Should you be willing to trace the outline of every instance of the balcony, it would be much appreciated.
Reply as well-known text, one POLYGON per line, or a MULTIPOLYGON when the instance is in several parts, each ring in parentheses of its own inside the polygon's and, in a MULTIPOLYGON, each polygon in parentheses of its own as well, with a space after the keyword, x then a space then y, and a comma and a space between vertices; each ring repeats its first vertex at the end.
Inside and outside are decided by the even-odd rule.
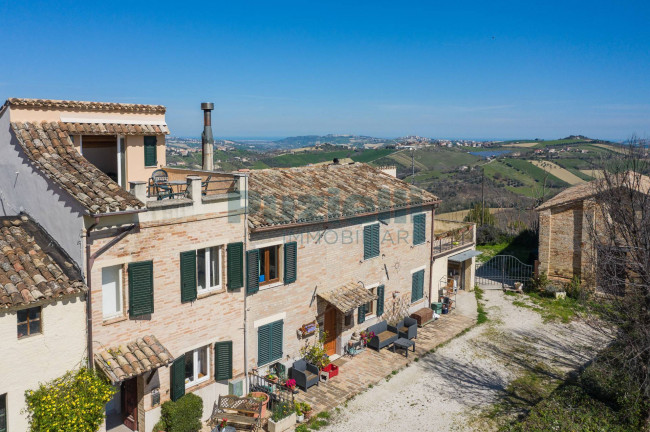
POLYGON ((451 221, 447 220, 435 219, 434 226, 433 253, 434 258, 441 255, 475 244, 476 226, 474 223, 451 221))

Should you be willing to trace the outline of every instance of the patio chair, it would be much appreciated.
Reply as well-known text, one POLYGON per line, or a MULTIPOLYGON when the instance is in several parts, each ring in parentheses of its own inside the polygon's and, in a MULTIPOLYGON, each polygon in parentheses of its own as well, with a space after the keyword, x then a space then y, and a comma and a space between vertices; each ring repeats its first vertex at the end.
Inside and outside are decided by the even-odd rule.
POLYGON ((406 317, 398 323, 396 327, 398 334, 399 338, 404 338, 409 339, 417 338, 417 330, 418 324, 416 320, 410 317, 406 317))
POLYGON ((374 349, 378 351, 383 348, 392 344, 396 340, 398 339, 398 331, 391 327, 390 329, 386 321, 383 321, 372 326, 368 327, 367 332, 374 332, 375 336, 368 341, 367 346, 374 349))
POLYGON ((310 387, 314 385, 319 385, 319 368, 303 359, 295 361, 291 369, 291 378, 295 380, 297 386, 305 391, 310 387))

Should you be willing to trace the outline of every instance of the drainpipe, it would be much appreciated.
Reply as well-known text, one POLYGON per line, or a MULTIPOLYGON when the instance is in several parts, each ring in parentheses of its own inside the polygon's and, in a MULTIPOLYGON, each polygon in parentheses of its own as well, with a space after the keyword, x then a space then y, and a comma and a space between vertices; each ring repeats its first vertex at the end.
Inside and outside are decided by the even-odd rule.
POLYGON ((123 238, 132 230, 137 226, 133 224, 121 230, 116 237, 100 248, 93 254, 91 254, 91 246, 89 243, 91 231, 99 224, 100 216, 94 216, 94 223, 86 230, 86 284, 88 288, 86 299, 87 329, 87 342, 88 364, 88 369, 93 369, 94 364, 93 359, 92 330, 93 326, 92 315, 92 268, 95 261, 98 257, 109 249, 123 238))
MULTIPOLYGON (((244 332, 243 336, 244 344, 244 375, 245 383, 244 387, 247 394, 249 390, 248 385, 248 321, 247 296, 245 283, 246 279, 246 270, 244 273, 244 285, 243 289, 244 295, 244 332)), ((248 175, 246 174, 244 178, 244 219, 244 237, 243 258, 247 266, 246 252, 247 248, 248 230, 248 175)), ((243 266, 244 269, 246 266, 243 266)))
POLYGON ((433 257, 434 247, 434 236, 435 214, 435 206, 433 206, 431 212, 431 230, 430 251, 429 286, 429 307, 432 303, 433 287, 433 267, 434 261, 433 257))

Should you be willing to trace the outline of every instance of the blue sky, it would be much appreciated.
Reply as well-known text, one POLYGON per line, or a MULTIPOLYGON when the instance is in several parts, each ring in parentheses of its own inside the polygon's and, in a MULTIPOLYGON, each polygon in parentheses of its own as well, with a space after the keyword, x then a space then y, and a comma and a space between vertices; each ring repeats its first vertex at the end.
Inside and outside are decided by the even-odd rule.
POLYGON ((305 134, 348 133, 390 137, 413 134, 435 137, 484 138, 555 138, 577 133, 611 140, 650 135, 650 5, 646 2, 565 1, 365 2, 257 2, 249 1, 227 2, 117 2, 41 2, 0 0, 0 39, 2 43, 0 98, 26 97, 166 104, 168 122, 174 135, 200 135, 201 128, 200 101, 215 102, 215 137, 275 137, 305 134))

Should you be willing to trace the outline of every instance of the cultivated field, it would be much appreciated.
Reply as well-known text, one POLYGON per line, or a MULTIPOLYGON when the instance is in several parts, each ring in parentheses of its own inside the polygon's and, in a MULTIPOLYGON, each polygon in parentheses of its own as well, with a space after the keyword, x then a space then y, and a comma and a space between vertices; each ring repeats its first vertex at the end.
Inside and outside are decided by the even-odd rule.
POLYGON ((560 179, 572 185, 580 184, 586 181, 567 170, 552 162, 547 161, 543 161, 531 160, 530 162, 540 168, 560 179))
POLYGON ((537 146, 535 145, 540 144, 537 142, 527 142, 523 143, 520 143, 504 144, 503 147, 518 147, 527 148, 537 146))
POLYGON ((599 169, 583 169, 579 171, 582 172, 584 174, 594 178, 598 178, 602 177, 602 174, 603 170, 599 169))
MULTIPOLYGON (((466 210, 462 210, 453 212, 441 213, 435 215, 436 219, 440 220, 459 221, 463 221, 468 214, 470 210, 468 209, 466 210)), ((489 210, 491 214, 495 214, 505 209, 499 208, 490 208, 489 210)))
POLYGON ((592 144, 595 146, 609 150, 620 153, 625 153, 625 149, 624 148, 611 145, 607 144, 592 144))

